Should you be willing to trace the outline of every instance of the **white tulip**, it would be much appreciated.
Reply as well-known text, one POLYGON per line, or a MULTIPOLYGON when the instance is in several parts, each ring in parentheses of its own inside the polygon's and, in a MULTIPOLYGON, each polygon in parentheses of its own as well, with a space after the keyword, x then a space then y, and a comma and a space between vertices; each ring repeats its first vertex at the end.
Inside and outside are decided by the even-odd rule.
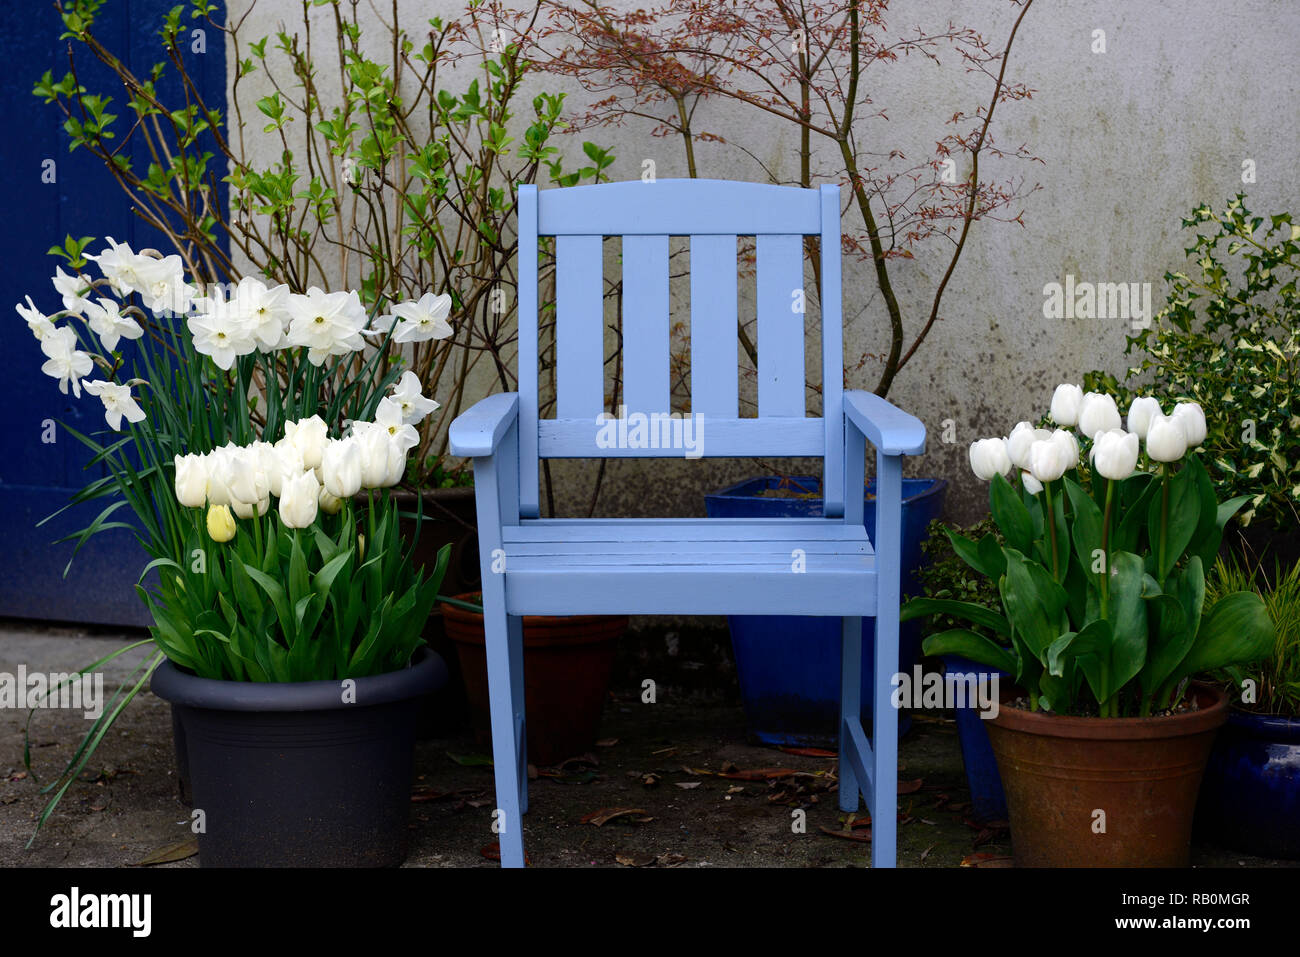
POLYGON ((178 455, 174 457, 175 471, 175 493, 178 501, 182 506, 192 508, 202 507, 206 503, 207 491, 207 475, 206 464, 202 456, 195 454, 182 456, 178 455))
POLYGON ((394 444, 394 440, 387 430, 374 423, 353 423, 352 436, 357 443, 361 454, 362 477, 361 484, 364 489, 386 487, 389 468, 389 450, 394 444))
POLYGON ((318 414, 295 422, 286 422, 284 437, 300 451, 303 458, 304 468, 313 469, 320 466, 322 457, 328 438, 328 428, 318 414))
POLYGON ((313 470, 307 470, 297 476, 284 478, 279 503, 279 515, 287 528, 306 528, 314 522, 318 511, 320 486, 313 470))
POLYGON ((1148 457, 1157 462, 1173 462, 1182 458, 1188 448, 1187 437, 1182 417, 1166 416, 1162 415, 1151 422, 1146 439, 1146 448, 1148 457))
POLYGON ((1077 456, 1073 455, 1067 444, 1054 438, 1036 441, 1030 447, 1030 473, 1038 482, 1046 483, 1060 479, 1066 471, 1077 464, 1077 456))
POLYGON ((1172 413, 1173 417, 1180 419, 1186 434, 1188 447, 1195 448, 1203 443, 1207 435, 1207 425, 1205 416, 1201 406, 1195 402, 1177 403, 1172 413))
POLYGON ((1081 452, 1078 440, 1070 431, 1058 428, 1052 432, 1049 440, 1054 442, 1061 446, 1063 453, 1068 456, 1071 463, 1066 471, 1077 466, 1081 452))
POLYGON ((1031 493, 1036 495, 1043 490, 1043 486, 1029 471, 1021 471, 1021 478, 1023 487, 1031 493))
POLYGON ((1084 396, 1081 386, 1065 383, 1057 386, 1051 401, 1049 414, 1053 421, 1062 426, 1071 427, 1077 423, 1080 409, 1084 396))
POLYGON ((1136 433, 1117 429, 1100 433, 1095 437, 1092 452, 1093 465, 1099 475, 1107 479, 1122 480, 1132 474, 1136 466, 1139 453, 1139 439, 1136 433))
POLYGON ((1122 428, 1123 423, 1114 398, 1107 394, 1099 393, 1087 393, 1083 398, 1079 411, 1077 427, 1079 432, 1092 439, 1097 433, 1114 429, 1122 428))
POLYGON ((977 477, 986 482, 998 474, 1006 475, 1012 470, 1012 464, 1006 450, 1006 438, 987 438, 978 440, 971 445, 969 451, 970 464, 977 477))
POLYGON ((1007 439, 1007 451, 1009 459, 1014 466, 1023 470, 1028 468, 1029 462, 1029 449, 1033 442, 1049 439, 1052 433, 1045 429, 1036 429, 1028 421, 1022 421, 1017 424, 1007 439))
POLYGON ((1155 417, 1162 416, 1163 412, 1157 399, 1145 395, 1134 399, 1129 408, 1127 423, 1127 430, 1137 435, 1139 439, 1145 440, 1151 422, 1155 417))
POLYGON ((325 514, 332 515, 336 514, 342 509, 343 503, 342 499, 333 495, 323 486, 320 489, 318 502, 320 511, 325 514))
POLYGON ((213 450, 204 457, 205 470, 207 477, 207 500, 211 506, 230 506, 234 500, 230 490, 231 470, 231 451, 227 446, 213 450))
POLYGON ((358 441, 354 436, 339 440, 334 440, 328 443, 322 455, 321 472, 324 488, 333 496, 340 499, 350 498, 360 490, 362 483, 362 451, 358 441))
POLYGON ((246 504, 237 500, 233 501, 230 506, 237 518, 248 519, 255 515, 260 516, 265 515, 271 505, 269 496, 260 499, 253 503, 246 504))
POLYGON ((272 465, 267 469, 270 493, 277 498, 281 494, 282 484, 285 477, 294 477, 306 469, 301 451, 291 442, 283 438, 271 448, 272 465))
MULTIPOLYGON (((269 496, 270 479, 262 466, 261 454, 254 448, 240 448, 231 453, 228 483, 233 505, 254 505, 269 496)), ((236 514, 240 514, 237 507, 236 514)))

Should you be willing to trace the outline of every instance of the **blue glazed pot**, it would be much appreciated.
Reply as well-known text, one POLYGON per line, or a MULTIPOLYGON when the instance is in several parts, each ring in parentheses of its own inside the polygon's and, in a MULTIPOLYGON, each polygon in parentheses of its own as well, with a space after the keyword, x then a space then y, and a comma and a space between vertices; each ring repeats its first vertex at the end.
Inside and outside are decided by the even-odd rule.
POLYGON ((1196 815, 1197 833, 1206 840, 1236 850, 1263 857, 1300 860, 1300 719, 1261 715, 1234 710, 1219 732, 1202 783, 1196 815))
MULTIPOLYGON (((840 688, 841 631, 839 618, 799 616, 732 616, 727 616, 749 731, 765 744, 834 747, 837 741, 840 688)), ((824 513, 821 497, 794 498, 762 497, 758 493, 781 485, 780 477, 765 476, 741 482, 706 496, 706 513, 710 518, 817 517, 824 513)), ((902 514, 902 589, 905 595, 920 593, 915 576, 923 561, 922 545, 928 524, 941 513, 948 483, 941 479, 904 479, 902 514)), ((873 699, 875 619, 863 619, 862 720, 869 728, 873 699)), ((906 622, 901 625, 899 671, 910 673, 919 657, 919 622, 906 622)), ((864 489, 864 525, 874 541, 875 534, 874 480, 864 489)), ((814 476, 791 476, 798 487, 820 491, 820 479, 814 476)), ((899 720, 900 735, 910 728, 910 716, 903 712, 899 720)))
MULTIPOLYGON (((954 707, 955 719, 964 767, 971 796, 972 816, 979 823, 1008 820, 1008 813, 1000 774, 988 735, 986 722, 974 707, 954 707)), ((943 655, 946 674, 975 675, 977 680, 990 675, 997 675, 1000 681, 1009 677, 1006 673, 955 655, 943 655)))

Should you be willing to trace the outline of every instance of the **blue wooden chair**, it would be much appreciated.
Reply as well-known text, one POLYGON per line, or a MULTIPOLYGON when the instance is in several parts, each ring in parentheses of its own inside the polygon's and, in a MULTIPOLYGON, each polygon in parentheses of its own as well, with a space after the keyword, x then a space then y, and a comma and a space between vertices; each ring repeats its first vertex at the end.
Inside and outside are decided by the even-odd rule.
POLYGON ((519 187, 519 392, 488 396, 456 419, 449 430, 452 453, 474 459, 501 861, 505 867, 525 864, 521 816, 527 811, 522 625, 523 614, 802 614, 843 618, 839 807, 854 812, 863 794, 873 815, 873 866, 894 866, 896 849, 897 714, 891 703, 891 678, 897 672, 900 588, 901 455, 923 452, 926 431, 919 421, 872 393, 843 390, 839 189, 830 185, 814 190, 724 181, 659 179, 537 191, 531 184, 519 187), (825 517, 790 519, 575 519, 538 517, 540 458, 670 457, 698 454, 717 457, 822 457, 825 517), (604 384, 602 237, 622 236, 624 402, 628 415, 670 412, 669 236, 689 236, 691 325, 691 408, 699 447, 684 450, 687 439, 649 443, 631 429, 611 448, 604 384), (738 417, 737 236, 756 236, 758 417, 738 417), (804 288, 803 252, 805 235, 820 236, 823 418, 807 417, 805 409, 805 330, 796 292, 804 288), (538 238, 556 237, 556 418, 538 418, 538 238), (861 617, 876 616, 873 742, 869 743, 860 720, 861 617), (865 442, 877 451, 877 529, 874 543, 863 529, 865 442))

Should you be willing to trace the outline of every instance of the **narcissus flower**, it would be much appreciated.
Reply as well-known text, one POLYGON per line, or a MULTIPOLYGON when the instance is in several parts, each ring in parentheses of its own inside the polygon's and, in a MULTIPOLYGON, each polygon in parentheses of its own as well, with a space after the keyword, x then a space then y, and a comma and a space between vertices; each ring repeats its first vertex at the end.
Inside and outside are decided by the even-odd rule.
POLYGON ((271 288, 255 277, 243 277, 230 298, 238 320, 246 324, 261 351, 269 351, 281 346, 289 326, 291 317, 288 308, 290 294, 289 287, 283 283, 271 288))
POLYGON ((85 297, 91 290, 91 279, 83 275, 70 275, 64 272, 61 267, 56 267, 56 273, 52 278, 52 283, 56 291, 61 297, 64 309, 70 313, 81 315, 89 301, 85 297))
POLYGON ((206 528, 211 539, 216 542, 221 543, 230 541, 236 533, 236 524, 229 507, 224 505, 215 505, 209 508, 206 519, 206 528))
POLYGON ((42 341, 54 332, 56 328, 53 321, 43 314, 34 304, 29 294, 25 297, 26 305, 19 303, 15 305, 15 309, 28 325, 29 330, 38 341, 42 341))
POLYGON ((134 292, 142 292, 148 287, 153 276, 151 272, 158 260, 150 256, 135 253, 128 243, 119 244, 111 236, 105 238, 109 246, 97 255, 85 254, 85 258, 95 262, 115 293, 122 298, 134 292))
POLYGON ((392 307, 392 314, 378 317, 369 332, 386 333, 391 329, 393 333, 393 340, 399 343, 446 339, 454 333, 447 320, 452 304, 451 295, 427 293, 417 301, 410 301, 397 304, 392 307))
POLYGON ((145 414, 132 396, 128 385, 98 380, 85 383, 84 387, 87 393, 98 396, 104 405, 106 423, 115 431, 120 431, 123 417, 130 423, 137 423, 145 419, 145 414))
POLYGON ((42 352, 49 358, 42 366, 42 372, 59 380, 60 392, 66 395, 70 384, 75 396, 81 397, 80 380, 92 371, 94 363, 89 354, 77 348, 78 344, 75 333, 71 328, 65 326, 56 328, 41 339, 42 352))
POLYGON ((440 407, 440 403, 433 399, 424 397, 421 390, 421 384, 414 372, 406 371, 390 392, 390 398, 400 406, 403 423, 410 425, 416 425, 428 415, 440 407))
POLYGON ((290 295, 287 307, 291 318, 288 333, 288 344, 292 346, 304 346, 308 348, 308 360, 314 365, 321 366, 328 357, 342 355, 362 350, 364 343, 360 334, 366 323, 366 314, 356 291, 327 293, 314 286, 302 295, 290 295))
POLYGON ((223 370, 229 370, 237 357, 253 352, 257 345, 249 323, 243 321, 234 303, 229 302, 218 287, 209 287, 207 296, 195 301, 196 312, 186 320, 195 350, 200 354, 210 356, 215 364, 223 370))
POLYGON ((143 334, 143 329, 132 317, 121 314, 119 304, 112 299, 99 298, 97 303, 86 303, 85 311, 90 329, 98 336, 105 350, 111 352, 116 349, 121 339, 138 340, 143 334))

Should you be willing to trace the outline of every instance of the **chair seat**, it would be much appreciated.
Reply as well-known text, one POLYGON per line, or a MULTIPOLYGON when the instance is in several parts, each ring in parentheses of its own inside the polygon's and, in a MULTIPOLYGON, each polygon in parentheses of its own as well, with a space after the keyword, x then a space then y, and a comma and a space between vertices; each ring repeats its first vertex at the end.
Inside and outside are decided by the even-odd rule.
POLYGON ((506 603, 508 614, 790 614, 828 616, 872 616, 876 611, 875 556, 864 527, 821 518, 782 519, 537 519, 502 528, 506 603))

